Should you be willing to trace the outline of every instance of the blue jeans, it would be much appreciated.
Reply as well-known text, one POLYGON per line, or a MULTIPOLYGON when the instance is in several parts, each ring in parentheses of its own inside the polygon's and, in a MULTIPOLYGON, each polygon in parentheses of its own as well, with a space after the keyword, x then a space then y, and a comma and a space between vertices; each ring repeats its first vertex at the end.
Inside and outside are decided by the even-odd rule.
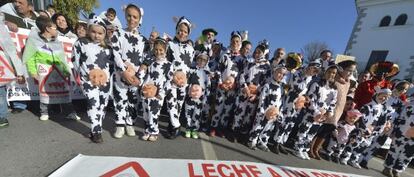
POLYGON ((6 119, 8 113, 7 96, 7 91, 5 86, 0 86, 0 119, 6 119))
POLYGON ((12 104, 13 105, 12 108, 15 109, 21 109, 25 110, 27 108, 27 104, 23 101, 13 101, 12 104))

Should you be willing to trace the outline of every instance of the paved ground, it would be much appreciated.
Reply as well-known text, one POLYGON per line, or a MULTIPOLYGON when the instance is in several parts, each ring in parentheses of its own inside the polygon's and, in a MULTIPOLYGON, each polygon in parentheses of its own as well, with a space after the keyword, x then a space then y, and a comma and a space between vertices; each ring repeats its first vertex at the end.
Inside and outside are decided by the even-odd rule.
MULTIPOLYGON (((110 136, 113 131, 113 122, 108 118, 113 116, 113 112, 108 114, 104 127, 105 131, 103 135, 104 140, 104 144, 93 144, 83 135, 89 131, 89 125, 85 114, 81 114, 82 121, 72 121, 64 120, 59 116, 54 116, 48 121, 43 122, 38 120, 37 116, 27 110, 17 115, 10 115, 9 120, 11 124, 8 128, 0 129, 0 177, 16 177, 25 176, 29 177, 46 176, 80 153, 85 155, 118 156, 153 158, 191 159, 232 160, 259 162, 279 165, 319 169, 374 176, 381 176, 382 164, 380 159, 371 160, 369 166, 371 170, 358 170, 348 166, 334 164, 323 160, 321 161, 312 160, 308 161, 301 160, 291 155, 279 155, 269 152, 265 152, 258 150, 253 151, 243 145, 231 143, 224 139, 215 137, 213 138, 203 135, 201 140, 186 139, 181 136, 175 140, 170 140, 162 138, 158 141, 153 143, 138 140, 138 137, 125 137, 118 140, 110 136)), ((402 176, 408 177, 410 176, 414 177, 414 169, 408 169, 402 176)), ((136 130, 139 135, 142 133, 142 122, 138 122, 136 130)), ((165 134, 166 123, 161 122, 161 131, 165 134)))

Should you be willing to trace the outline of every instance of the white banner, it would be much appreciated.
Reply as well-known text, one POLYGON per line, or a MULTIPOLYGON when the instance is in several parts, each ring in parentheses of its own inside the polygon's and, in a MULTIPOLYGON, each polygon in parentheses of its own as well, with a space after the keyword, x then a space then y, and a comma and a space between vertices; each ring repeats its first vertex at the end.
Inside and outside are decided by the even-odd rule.
MULTIPOLYGON (((27 83, 22 85, 15 82, 13 82, 9 85, 7 90, 8 92, 8 101, 27 100, 39 100, 39 83, 32 78, 28 78, 27 83)), ((10 32, 10 35, 13 43, 15 44, 18 56, 21 57, 22 55, 22 51, 25 45, 26 40, 31 30, 19 28, 18 33, 10 32)), ((71 62, 72 48, 73 44, 76 40, 74 39, 70 39, 66 37, 58 37, 58 41, 62 41, 67 60, 71 67, 73 66, 71 62)), ((80 99, 84 98, 80 87, 75 83, 73 75, 70 82, 71 86, 70 88, 72 89, 70 93, 72 99, 80 99)), ((0 53, 3 54, 3 49, 0 48, 0 53)))
POLYGON ((262 163, 230 161, 197 160, 155 159, 139 158, 117 157, 87 156, 80 154, 50 175, 50 177, 81 177, 85 176, 92 177, 140 177, 222 177, 284 177, 297 176, 320 177, 361 177, 362 175, 351 174, 320 170, 271 165, 262 163))

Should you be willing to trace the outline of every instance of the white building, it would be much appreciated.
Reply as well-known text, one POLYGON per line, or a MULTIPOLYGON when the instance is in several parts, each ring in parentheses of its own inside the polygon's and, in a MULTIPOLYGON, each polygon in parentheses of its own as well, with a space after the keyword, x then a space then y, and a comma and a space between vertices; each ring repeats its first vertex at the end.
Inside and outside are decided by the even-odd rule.
POLYGON ((414 80, 414 0, 355 0, 358 16, 356 21, 350 38, 346 47, 345 54, 355 56, 358 63, 358 71, 362 72, 368 68, 372 64, 378 61, 391 61, 398 64, 400 68, 400 73, 395 77, 401 79, 407 79, 414 80))

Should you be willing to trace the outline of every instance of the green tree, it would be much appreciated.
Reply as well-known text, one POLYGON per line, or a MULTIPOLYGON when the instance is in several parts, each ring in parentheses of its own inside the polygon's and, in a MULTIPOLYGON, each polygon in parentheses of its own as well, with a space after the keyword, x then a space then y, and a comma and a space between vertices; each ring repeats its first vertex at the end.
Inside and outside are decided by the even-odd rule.
POLYGON ((53 4, 58 12, 60 12, 64 14, 68 17, 72 24, 76 24, 79 19, 79 15, 80 13, 84 13, 88 14, 92 12, 94 8, 98 7, 99 5, 99 1, 97 0, 53 0, 53 4))

